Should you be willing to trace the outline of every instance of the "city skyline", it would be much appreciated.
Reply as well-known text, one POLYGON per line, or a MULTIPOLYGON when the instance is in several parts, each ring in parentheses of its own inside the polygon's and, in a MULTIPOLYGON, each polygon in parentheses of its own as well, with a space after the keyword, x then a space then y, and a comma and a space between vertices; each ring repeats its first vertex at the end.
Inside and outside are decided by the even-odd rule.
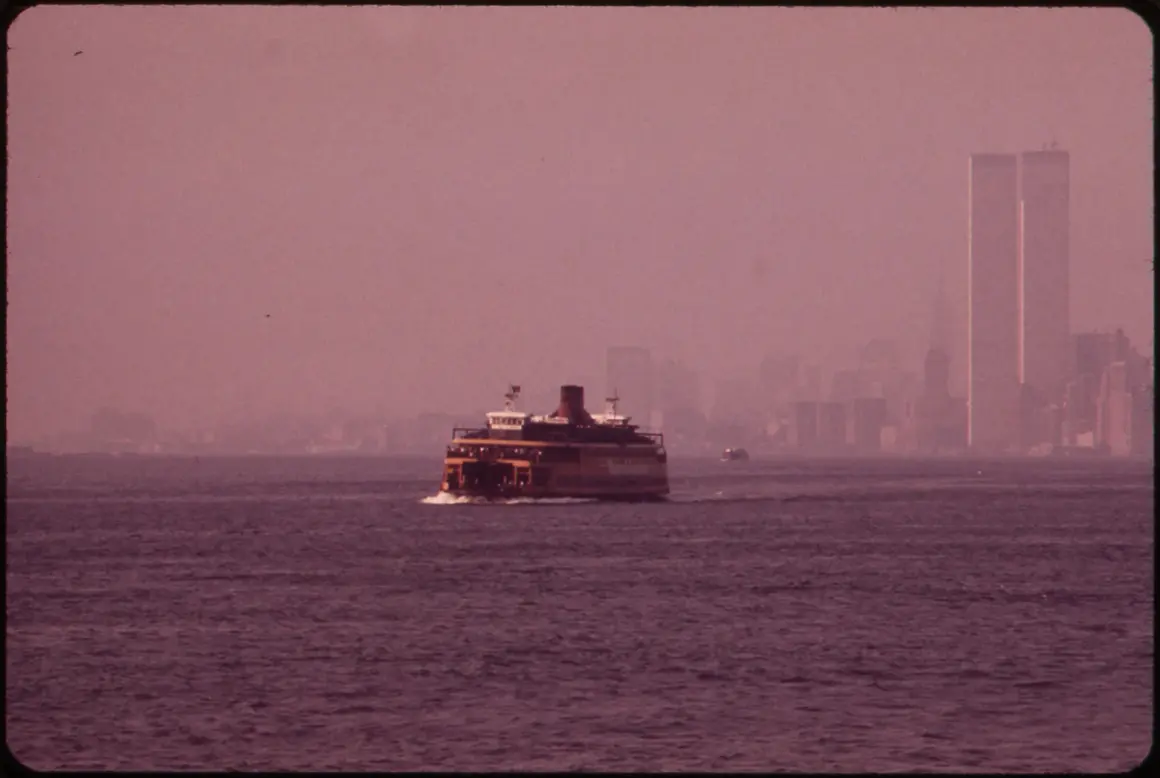
MULTIPOLYGON (((722 447, 748 446, 761 455, 956 455, 969 454, 1150 456, 1152 452, 1154 375, 1151 359, 1141 354, 1122 331, 1074 333, 1068 336, 1069 367, 1066 391, 1048 397, 1021 387, 1015 421, 1007 438, 969 446, 968 403, 950 390, 951 356, 932 339, 918 374, 899 353, 895 342, 875 337, 862 345, 857 362, 828 376, 798 354, 767 354, 744 379, 720 379, 709 403, 700 390, 702 377, 696 370, 641 346, 609 346, 604 385, 633 384, 653 390, 653 402, 620 409, 644 429, 665 434, 670 451, 680 457, 713 454, 722 447)), ((335 407, 324 413, 259 415, 190 429, 170 429, 142 412, 105 407, 94 413, 88 428, 36 441, 10 441, 9 452, 179 454, 431 454, 444 446, 450 428, 478 424, 487 411, 498 411, 499 400, 475 408, 414 413, 357 413, 335 407)), ((533 387, 529 401, 520 397, 514 409, 537 415, 551 412, 559 403, 546 401, 546 393, 533 387)), ((588 391, 586 409, 597 411, 601 397, 588 391)), ((602 382, 580 381, 580 392, 602 382)))
POLYGON ((967 394, 968 295, 962 161, 974 152, 1036 150, 1052 138, 1069 151, 1068 317, 1073 332, 1123 327, 1134 344, 1150 343, 1153 322, 1151 36, 1141 19, 1119 9, 502 8, 32 7, 9 28, 7 427, 14 440, 85 428, 100 407, 146 413, 167 429, 341 407, 385 416, 479 407, 515 380, 546 396, 567 381, 600 386, 608 345, 638 344, 697 373, 703 406, 719 391, 752 394, 755 367, 768 354, 798 353, 822 377, 837 374, 855 390, 858 349, 872 338, 893 341, 912 375, 888 390, 900 397, 922 372, 934 288, 944 289, 953 397, 967 394))

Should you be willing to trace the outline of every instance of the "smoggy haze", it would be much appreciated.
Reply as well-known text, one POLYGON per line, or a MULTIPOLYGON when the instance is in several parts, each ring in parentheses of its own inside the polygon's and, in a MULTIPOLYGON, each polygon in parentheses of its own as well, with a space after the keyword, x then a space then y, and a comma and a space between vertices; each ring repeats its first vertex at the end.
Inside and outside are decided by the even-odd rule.
POLYGON ((165 425, 203 424, 224 415, 346 407, 387 412, 491 407, 509 380, 548 387, 602 376, 605 346, 637 343, 711 373, 751 373, 765 351, 791 350, 832 362, 873 336, 899 339, 915 357, 926 346, 940 262, 958 319, 953 372, 960 387, 965 373, 968 154, 1036 149, 1053 140, 1071 153, 1072 329, 1121 327, 1145 350, 1153 334, 1151 36, 1142 20, 1123 10, 716 9, 132 7, 33 7, 9 30, 8 423, 11 438, 79 427, 101 405, 145 411, 165 425))

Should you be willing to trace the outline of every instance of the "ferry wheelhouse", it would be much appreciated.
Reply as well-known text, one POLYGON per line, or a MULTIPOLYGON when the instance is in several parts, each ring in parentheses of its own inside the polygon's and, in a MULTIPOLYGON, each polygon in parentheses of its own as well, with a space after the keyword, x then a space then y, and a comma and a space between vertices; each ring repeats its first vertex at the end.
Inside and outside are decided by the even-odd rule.
POLYGON ((667 457, 662 434, 642 431, 617 412, 618 396, 607 397, 605 414, 590 415, 584 408, 584 387, 572 385, 561 386, 559 407, 549 415, 532 415, 515 409, 521 387, 513 385, 505 396, 504 410, 487 413, 485 428, 454 428, 445 458, 442 491, 455 495, 489 498, 552 498, 567 497, 633 501, 661 500, 668 494, 667 457))

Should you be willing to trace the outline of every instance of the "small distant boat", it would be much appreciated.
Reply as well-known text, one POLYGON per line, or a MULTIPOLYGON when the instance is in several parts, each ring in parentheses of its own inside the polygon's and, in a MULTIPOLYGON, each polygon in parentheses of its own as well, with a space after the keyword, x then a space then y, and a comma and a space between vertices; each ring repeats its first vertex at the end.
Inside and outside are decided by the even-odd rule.
POLYGON ((725 448, 721 456, 721 461, 745 461, 749 460, 749 455, 746 449, 742 448, 725 448))

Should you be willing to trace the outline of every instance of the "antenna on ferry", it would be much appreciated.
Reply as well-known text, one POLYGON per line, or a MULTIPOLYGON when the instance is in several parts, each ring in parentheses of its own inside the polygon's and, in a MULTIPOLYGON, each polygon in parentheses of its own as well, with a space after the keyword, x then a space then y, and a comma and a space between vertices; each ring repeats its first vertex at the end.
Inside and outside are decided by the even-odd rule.
POLYGON ((514 410, 515 402, 518 399, 521 389, 520 385, 516 385, 509 385, 509 390, 505 395, 505 410, 510 411, 514 410))
POLYGON ((618 392, 616 388, 614 388, 610 396, 606 397, 606 403, 608 407, 608 415, 614 418, 617 414, 617 404, 620 398, 618 396, 618 392))

